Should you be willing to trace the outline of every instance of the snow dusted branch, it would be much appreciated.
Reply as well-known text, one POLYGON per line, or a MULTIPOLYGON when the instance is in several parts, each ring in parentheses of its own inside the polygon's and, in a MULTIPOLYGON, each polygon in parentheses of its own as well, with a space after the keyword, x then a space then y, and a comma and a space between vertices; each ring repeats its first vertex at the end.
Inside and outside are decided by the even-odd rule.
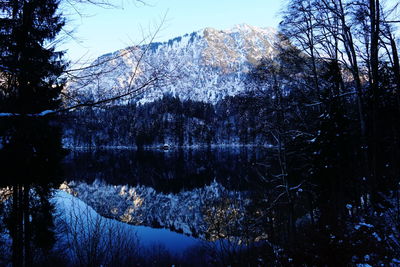
POLYGON ((151 65, 145 61, 146 56, 149 51, 154 40, 161 30, 166 19, 166 13, 152 33, 143 38, 140 45, 130 47, 126 49, 114 56, 105 58, 100 58, 88 66, 80 68, 67 70, 65 74, 69 79, 68 90, 61 92, 61 97, 63 98, 64 106, 58 109, 52 110, 45 110, 38 113, 27 114, 11 113, 0 113, 0 117, 16 117, 20 116, 35 117, 42 117, 57 114, 84 107, 101 107, 107 104, 115 102, 119 100, 128 100, 136 97, 157 84, 164 83, 172 78, 168 68, 168 62, 164 65, 149 67, 153 70, 150 75, 146 77, 142 77, 141 68, 143 64, 151 65), (106 75, 115 71, 119 66, 116 61, 125 57, 130 57, 127 59, 136 61, 128 78, 123 75, 127 73, 121 73, 116 79, 115 83, 121 80, 126 80, 127 84, 125 86, 118 84, 110 86, 101 79, 107 79, 106 75), (95 92, 97 97, 92 97, 92 99, 87 99, 87 89, 96 85, 95 92), (71 83, 74 83, 74 88, 71 88, 71 83), (82 95, 78 92, 83 89, 82 95), (141 45, 143 43, 148 43, 145 45, 141 45))
POLYGON ((26 114, 12 113, 0 113, 0 117, 16 117, 20 116, 37 117, 41 117, 58 112, 55 110, 45 110, 39 113, 26 114))
MULTIPOLYGON (((329 102, 331 102, 335 99, 351 95, 355 95, 358 93, 355 91, 350 91, 352 92, 348 92, 336 95, 337 96, 333 96, 330 100, 329 98, 329 102)), ((316 106, 324 104, 326 104, 327 101, 321 101, 317 102, 309 104, 305 104, 305 106, 309 107, 316 106)))
POLYGON ((166 20, 166 14, 165 14, 152 33, 143 37, 140 45, 133 46, 120 51, 116 55, 102 57, 98 59, 92 64, 83 68, 71 69, 66 72, 67 77, 69 77, 69 81, 68 90, 62 93, 66 107, 55 112, 61 112, 83 107, 96 107, 119 100, 128 100, 142 93, 156 84, 168 81, 172 77, 169 72, 168 65, 151 66, 145 59, 156 37, 162 29, 163 25, 166 20), (121 64, 127 64, 128 70, 119 73, 117 77, 111 75, 117 73, 115 70, 119 68, 121 64), (144 64, 152 70, 148 76, 143 75, 144 64), (133 67, 129 70, 129 62, 135 63, 133 67), (91 99, 86 99, 89 91, 91 92, 91 99), (115 84, 109 85, 110 80, 115 84), (142 43, 148 43, 145 45, 141 45, 142 43))

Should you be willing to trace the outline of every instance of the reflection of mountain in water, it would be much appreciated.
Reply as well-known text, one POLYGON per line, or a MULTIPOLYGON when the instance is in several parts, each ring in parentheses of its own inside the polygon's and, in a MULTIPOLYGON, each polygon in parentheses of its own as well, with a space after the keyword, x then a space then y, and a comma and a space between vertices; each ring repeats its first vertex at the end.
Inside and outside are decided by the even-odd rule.
MULTIPOLYGON (((67 184, 74 194, 104 216, 113 218, 133 224, 168 228, 176 231, 210 240, 232 236, 238 236, 249 235, 246 231, 250 226, 248 222, 255 219, 255 210, 250 212, 252 203, 251 198, 259 182, 257 172, 261 168, 256 164, 263 160, 270 151, 263 149, 251 147, 183 149, 165 151, 161 150, 119 150, 77 151, 71 152, 64 162, 67 184)), ((253 229, 252 238, 256 239, 263 235, 262 228, 253 229)))
MULTIPOLYGON (((184 191, 174 194, 166 194, 157 192, 153 188, 144 186, 113 186, 97 180, 90 184, 79 182, 73 182, 63 186, 66 190, 74 194, 104 216, 114 218, 131 224, 164 227, 190 235, 198 236, 204 239, 213 240, 220 238, 235 237, 247 234, 246 230, 249 226, 247 210, 252 203, 247 192, 243 192, 228 190, 215 181, 209 185, 189 191, 184 191)), ((252 238, 260 238, 259 235, 252 238)), ((253 231, 253 235, 258 234, 253 231)))

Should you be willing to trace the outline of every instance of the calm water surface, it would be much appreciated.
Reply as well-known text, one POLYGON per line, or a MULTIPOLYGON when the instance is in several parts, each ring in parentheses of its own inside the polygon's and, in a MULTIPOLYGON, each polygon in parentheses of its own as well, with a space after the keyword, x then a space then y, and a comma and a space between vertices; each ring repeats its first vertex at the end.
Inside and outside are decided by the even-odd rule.
POLYGON ((227 188, 238 190, 246 190, 252 187, 255 178, 259 175, 261 163, 265 162, 268 153, 267 149, 243 147, 239 148, 218 148, 202 149, 152 150, 107 150, 85 151, 71 151, 64 161, 64 175, 66 181, 84 181, 90 183, 97 179, 104 180, 107 184, 120 185, 142 185, 149 186, 160 192, 170 192, 175 193, 185 190, 202 187, 215 180, 227 188))
MULTIPOLYGON (((156 190, 155 194, 145 199, 148 208, 143 208, 132 215, 139 217, 144 222, 140 223, 134 218, 129 222, 133 224, 162 227, 167 229, 162 230, 155 228, 135 226, 138 234, 143 239, 140 243, 161 242, 170 252, 176 252, 177 243, 181 243, 179 247, 192 247, 194 240, 183 236, 181 237, 169 230, 181 232, 190 228, 188 235, 202 236, 202 239, 214 240, 217 236, 212 231, 207 232, 206 228, 210 223, 207 212, 214 214, 216 209, 225 209, 229 206, 235 205, 240 206, 240 202, 227 204, 226 200, 238 197, 238 192, 250 192, 257 187, 258 176, 261 170, 260 163, 264 162, 269 152, 265 149, 257 148, 243 147, 239 148, 181 149, 163 150, 159 149, 149 150, 119 150, 115 149, 88 151, 71 151, 63 161, 64 175, 67 182, 73 181, 77 184, 84 182, 90 186, 85 189, 78 189, 78 196, 85 191, 95 192, 81 197, 86 202, 97 210, 108 210, 120 209, 120 201, 123 207, 121 214, 103 213, 106 217, 120 218, 125 213, 124 199, 102 202, 102 198, 94 195, 103 195, 104 191, 107 199, 114 199, 114 195, 119 195, 120 186, 126 185, 131 188, 139 185, 156 190), (210 189, 203 189, 213 183, 221 186, 215 190, 224 190, 224 196, 219 196, 223 191, 214 192, 210 189), (190 210, 192 205, 194 215, 189 212, 174 211, 175 207, 173 202, 177 202, 180 210, 185 209, 190 210), (109 193, 110 185, 114 185, 118 187, 116 194, 109 193), (91 185, 95 180, 103 182, 99 188, 91 185), (164 215, 160 215, 160 210, 170 210, 164 215), (185 216, 192 216, 197 219, 189 220, 185 216), (182 196, 183 192, 189 195, 188 199, 182 196), (156 218, 154 222, 150 221, 147 217, 156 218)), ((231 220, 240 220, 243 218, 236 217, 231 220)), ((145 194, 142 190, 139 194, 145 194)))

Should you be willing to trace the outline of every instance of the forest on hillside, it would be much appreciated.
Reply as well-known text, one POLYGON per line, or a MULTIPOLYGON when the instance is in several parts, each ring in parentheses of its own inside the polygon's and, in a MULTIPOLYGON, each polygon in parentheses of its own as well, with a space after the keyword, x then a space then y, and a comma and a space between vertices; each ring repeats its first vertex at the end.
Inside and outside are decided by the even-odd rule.
POLYGON ((215 105, 208 103, 187 100, 183 101, 173 96, 165 95, 164 97, 153 102, 141 105, 115 106, 104 109, 83 109, 69 114, 61 118, 64 135, 64 145, 68 147, 91 148, 124 146, 141 148, 146 147, 159 147, 165 144, 177 148, 201 146, 205 147, 213 145, 222 146, 242 145, 267 146, 274 142, 265 130, 265 126, 261 121, 267 121, 268 107, 264 105, 265 97, 249 96, 240 96, 228 97, 220 101, 215 105))

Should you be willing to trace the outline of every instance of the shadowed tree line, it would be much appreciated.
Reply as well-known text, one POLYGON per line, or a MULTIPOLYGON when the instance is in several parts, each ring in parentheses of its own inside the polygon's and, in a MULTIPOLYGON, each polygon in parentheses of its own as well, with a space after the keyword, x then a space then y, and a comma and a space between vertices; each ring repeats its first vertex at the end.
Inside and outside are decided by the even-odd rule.
POLYGON ((272 107, 272 111, 262 121, 268 134, 275 140, 276 148, 272 159, 280 168, 278 172, 266 167, 260 174, 259 208, 254 208, 263 224, 271 242, 284 248, 281 264, 314 266, 325 265, 340 266, 349 264, 366 263, 373 265, 384 264, 398 264, 399 250, 399 167, 400 137, 399 67, 396 32, 392 19, 395 15, 397 6, 378 1, 306 0, 289 0, 283 12, 277 51, 273 58, 264 58, 250 76, 259 93, 267 95, 266 105, 272 107))
POLYGON ((29 117, 25 114, 39 113, 44 110, 56 108, 60 103, 59 95, 63 87, 64 80, 60 77, 66 66, 62 59, 63 52, 56 52, 53 41, 64 25, 64 19, 57 10, 60 2, 49 0, 25 1, 12 0, 0 2, 0 111, 9 114, 21 114, 17 116, 8 116, 1 118, 0 129, 0 151, 1 177, 0 183, 4 194, 2 201, 2 219, 8 231, 8 242, 11 242, 10 253, 6 253, 7 247, 2 247, 4 256, 11 255, 2 264, 11 263, 15 266, 29 266, 50 260, 47 256, 55 241, 53 218, 53 206, 49 200, 51 196, 51 188, 59 185, 60 169, 58 163, 64 155, 61 145, 61 133, 49 124, 49 120, 29 117))
POLYGON ((214 105, 208 103, 193 101, 184 101, 172 96, 165 95, 159 100, 139 106, 134 105, 128 106, 116 106, 103 109, 84 109, 70 113, 62 117, 62 124, 65 134, 64 138, 66 146, 92 148, 103 146, 135 146, 139 147, 150 146, 158 146, 166 143, 172 146, 192 146, 201 145, 206 146, 218 144, 234 144, 266 146, 272 142, 266 135, 264 129, 259 123, 260 118, 268 111, 268 107, 264 105, 264 98, 253 95, 245 95, 225 98, 214 105))

